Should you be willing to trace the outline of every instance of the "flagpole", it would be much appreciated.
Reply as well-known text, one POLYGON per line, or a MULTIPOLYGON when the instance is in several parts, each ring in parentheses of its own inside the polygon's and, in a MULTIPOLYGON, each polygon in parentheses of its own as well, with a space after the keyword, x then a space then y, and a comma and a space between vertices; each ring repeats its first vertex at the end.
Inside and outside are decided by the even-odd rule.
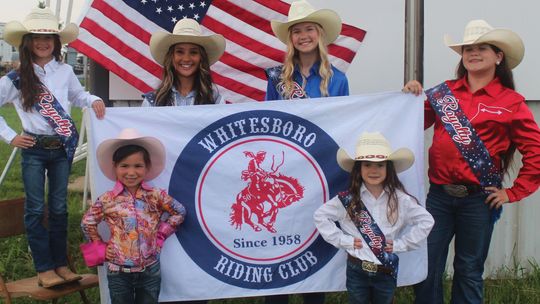
POLYGON ((411 80, 418 80, 421 84, 423 81, 423 53, 424 43, 423 39, 424 35, 424 29, 423 25, 424 19, 424 0, 407 0, 405 10, 405 57, 404 80, 404 84, 411 80))

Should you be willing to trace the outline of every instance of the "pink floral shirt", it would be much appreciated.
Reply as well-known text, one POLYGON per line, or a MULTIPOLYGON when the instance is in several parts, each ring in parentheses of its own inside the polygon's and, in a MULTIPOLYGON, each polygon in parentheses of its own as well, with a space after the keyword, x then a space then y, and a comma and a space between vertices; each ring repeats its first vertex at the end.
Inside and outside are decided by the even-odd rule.
POLYGON ((101 240, 96 227, 101 221, 105 221, 110 228, 111 236, 107 246, 114 251, 114 259, 108 262, 115 265, 133 267, 143 267, 155 263, 158 259, 161 248, 157 243, 157 233, 159 224, 162 220, 175 228, 184 221, 186 212, 184 206, 170 196, 162 189, 154 188, 143 182, 134 197, 125 187, 118 180, 113 189, 100 196, 87 212, 83 215, 81 227, 88 240, 101 240), (163 220, 164 213, 169 216, 163 220))

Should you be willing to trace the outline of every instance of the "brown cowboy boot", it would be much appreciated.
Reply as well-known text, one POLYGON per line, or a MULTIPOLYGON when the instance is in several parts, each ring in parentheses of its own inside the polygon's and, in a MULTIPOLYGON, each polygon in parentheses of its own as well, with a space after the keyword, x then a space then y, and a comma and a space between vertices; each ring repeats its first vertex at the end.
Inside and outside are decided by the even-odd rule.
POLYGON ((65 283, 70 282, 81 280, 82 278, 81 276, 77 274, 72 272, 67 266, 62 266, 55 269, 56 274, 63 279, 65 283))
POLYGON ((57 275, 54 270, 48 270, 50 271, 40 272, 37 274, 38 280, 38 285, 44 287, 44 288, 48 288, 65 283, 64 279, 57 275))

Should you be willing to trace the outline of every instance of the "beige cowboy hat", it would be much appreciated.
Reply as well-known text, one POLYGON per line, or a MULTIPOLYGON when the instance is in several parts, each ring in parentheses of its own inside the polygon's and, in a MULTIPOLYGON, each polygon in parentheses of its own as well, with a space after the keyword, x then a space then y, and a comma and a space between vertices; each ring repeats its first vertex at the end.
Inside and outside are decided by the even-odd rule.
POLYGON ((502 50, 506 59, 509 68, 512 69, 516 67, 522 61, 524 54, 524 45, 520 37, 513 31, 506 29, 494 28, 488 24, 485 20, 472 20, 466 25, 463 38, 463 42, 457 43, 453 42, 449 35, 444 36, 445 44, 459 54, 462 55, 462 46, 469 45, 487 43, 495 46, 502 50))
POLYGON ((101 170, 105 176, 114 181, 116 180, 115 170, 113 160, 113 155, 118 148, 128 145, 137 145, 145 148, 148 152, 150 157, 151 165, 146 175, 145 180, 151 180, 158 176, 164 168, 165 162, 165 148, 158 138, 147 136, 143 136, 136 130, 131 128, 127 128, 122 130, 116 138, 104 140, 104 141, 100 143, 96 151, 97 159, 101 170))
POLYGON ((162 65, 166 54, 171 46, 180 43, 190 43, 202 46, 205 50, 208 56, 210 65, 218 61, 225 50, 225 40, 222 35, 218 34, 203 36, 199 23, 193 19, 185 18, 177 22, 172 33, 164 32, 157 32, 152 34, 149 45, 151 54, 156 61, 162 65))
POLYGON ((22 41, 23 36, 30 33, 35 34, 57 34, 59 37, 62 44, 66 44, 75 40, 79 33, 79 28, 73 23, 67 24, 64 29, 59 30, 60 26, 58 18, 54 14, 49 8, 33 8, 23 22, 15 21, 8 22, 5 26, 4 31, 4 40, 13 46, 18 48, 22 41))
POLYGON ((325 41, 326 46, 336 40, 340 33, 342 28, 342 21, 338 14, 334 11, 327 9, 323 9, 315 10, 311 4, 304 0, 300 0, 292 3, 288 13, 288 22, 283 22, 276 20, 271 20, 271 26, 274 33, 277 38, 284 43, 287 44, 289 28, 296 24, 304 22, 311 22, 319 24, 324 30, 326 34, 325 41))
POLYGON ((380 162, 385 161, 392 161, 397 172, 402 172, 411 167, 414 162, 414 154, 409 148, 401 148, 393 152, 388 141, 381 133, 377 132, 372 133, 364 132, 357 141, 354 158, 349 156, 345 150, 341 148, 338 151, 336 156, 339 166, 346 171, 351 172, 355 162, 360 161, 380 162))

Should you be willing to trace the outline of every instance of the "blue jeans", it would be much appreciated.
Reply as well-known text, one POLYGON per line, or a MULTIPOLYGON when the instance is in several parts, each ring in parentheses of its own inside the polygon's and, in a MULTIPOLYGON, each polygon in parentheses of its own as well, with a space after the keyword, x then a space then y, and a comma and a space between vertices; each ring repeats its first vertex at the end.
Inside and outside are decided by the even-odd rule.
POLYGON ((107 275, 109 292, 112 304, 143 304, 158 303, 158 298, 160 290, 161 279, 160 264, 161 263, 157 262, 152 265, 147 267, 144 271, 140 272, 127 273, 123 272, 112 272, 107 269, 107 275))
MULTIPOLYGON (((323 304, 325 300, 325 293, 306 293, 302 294, 304 304, 323 304)), ((278 295, 266 296, 265 299, 265 304, 288 304, 289 302, 289 295, 285 294, 283 295, 278 295)))
POLYGON ((372 273, 364 271, 360 265, 347 261, 346 276, 346 286, 350 304, 362 304, 366 303, 379 304, 388 304, 392 303, 394 294, 396 287, 396 280, 391 275, 377 272, 378 273, 372 273))
POLYGON ((462 198, 456 198, 445 193, 440 187, 431 186, 427 198, 426 207, 435 219, 435 224, 428 238, 428 275, 426 280, 415 286, 416 304, 443 304, 443 280, 449 245, 455 235, 455 255, 453 264, 454 268, 451 303, 483 303, 483 277, 484 265, 488 252, 493 229, 493 224, 491 220, 491 211, 485 201, 486 195, 482 193, 475 194, 462 198))
POLYGON ((66 251, 67 247, 67 221, 68 217, 67 206, 67 186, 71 165, 68 161, 64 149, 49 150, 38 148, 22 149, 22 175, 26 197, 24 221, 29 245, 31 250, 35 269, 39 272, 50 270, 67 265, 66 251), (45 175, 47 176, 49 185, 48 190, 48 230, 43 224, 45 201, 45 175))

